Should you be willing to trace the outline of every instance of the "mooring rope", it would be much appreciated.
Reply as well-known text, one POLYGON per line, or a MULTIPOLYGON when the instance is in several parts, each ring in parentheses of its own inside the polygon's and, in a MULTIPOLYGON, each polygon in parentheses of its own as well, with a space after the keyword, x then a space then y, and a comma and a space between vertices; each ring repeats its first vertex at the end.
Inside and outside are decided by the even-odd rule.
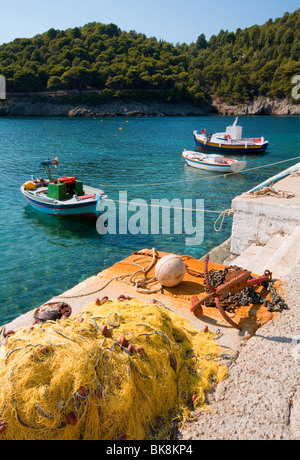
POLYGON ((214 230, 217 232, 221 231, 224 221, 226 215, 230 216, 234 214, 234 212, 232 209, 222 210, 224 211, 216 210, 202 209, 194 208, 196 209, 181 207, 160 205, 143 203, 136 203, 123 200, 118 200, 106 199, 106 201, 111 202, 122 204, 129 204, 137 206, 141 206, 158 208, 162 208, 171 209, 171 208, 182 211, 190 211, 195 212, 210 213, 219 214, 219 215, 214 224, 214 230), (216 225, 221 218, 222 218, 222 220, 219 228, 217 230, 216 225))
POLYGON ((227 209, 222 212, 216 220, 214 224, 214 229, 216 232, 220 232, 222 228, 226 214, 227 215, 229 216, 234 214, 234 211, 231 209, 227 209), (221 219, 221 222, 218 228, 217 229, 217 224, 220 219, 221 219))
POLYGON ((285 198, 289 199, 295 197, 295 193, 287 191, 280 190, 276 190, 271 184, 270 186, 264 187, 259 190, 258 190, 251 192, 250 192, 243 194, 254 198, 267 196, 265 195, 272 196, 278 198, 285 198))
MULTIPOLYGON (((120 188, 120 187, 125 188, 141 187, 156 186, 173 184, 180 183, 198 182, 204 180, 209 179, 214 179, 222 177, 228 177, 236 173, 232 171, 231 173, 211 175, 210 176, 202 175, 202 177, 197 179, 188 179, 175 181, 161 182, 156 183, 124 184, 100 184, 101 187, 120 188)), ((245 169, 240 173, 248 172, 273 166, 285 163, 291 161, 300 160, 300 156, 284 160, 278 162, 270 163, 266 165, 262 165, 251 168, 245 169)))
MULTIPOLYGON (((56 296, 55 298, 62 299, 70 299, 75 298, 86 297, 97 293, 101 291, 113 281, 119 279, 123 280, 125 278, 130 276, 130 281, 133 285, 137 292, 144 294, 158 293, 162 288, 162 284, 158 283, 155 276, 149 278, 147 275, 151 269, 155 266, 158 258, 158 253, 154 247, 152 250, 152 260, 149 266, 144 268, 140 264, 139 266, 140 268, 133 273, 129 273, 121 275, 118 275, 109 279, 106 283, 99 288, 95 290, 91 291, 87 293, 69 296, 63 295, 56 296), (154 284, 158 284, 158 287, 154 289, 149 289, 148 285, 154 284), (145 276, 143 278, 133 279, 139 274, 143 274, 145 276)), ((137 265, 136 263, 128 261, 125 262, 121 261, 116 264, 125 263, 129 265, 137 265)))
MULTIPOLYGON (((130 184, 124 185, 119 183, 117 184, 100 184, 101 187, 117 188, 142 187, 154 186, 174 184, 179 183, 183 183, 196 182, 208 179, 214 179, 222 177, 228 177, 236 173, 232 171, 231 173, 221 174, 206 176, 202 175, 202 177, 197 179, 189 179, 174 181, 163 182, 151 183, 130 184)), ((264 165, 257 166, 252 168, 244 169, 242 173, 270 167, 281 164, 291 161, 300 160, 300 156, 264 165)), ((17 181, 7 174, 1 171, 0 170, 0 174, 10 179, 10 181, 16 183, 14 184, 21 185, 17 181)))
POLYGON ((214 210, 202 209, 194 208, 196 209, 184 207, 170 206, 158 204, 154 204, 142 203, 143 202, 136 203, 132 201, 120 200, 106 199, 105 202, 112 202, 122 204, 129 204, 135 206, 140 206, 157 208, 174 209, 174 210, 189 211, 207 213, 212 213, 219 214, 224 212, 225 211, 218 210, 214 210))

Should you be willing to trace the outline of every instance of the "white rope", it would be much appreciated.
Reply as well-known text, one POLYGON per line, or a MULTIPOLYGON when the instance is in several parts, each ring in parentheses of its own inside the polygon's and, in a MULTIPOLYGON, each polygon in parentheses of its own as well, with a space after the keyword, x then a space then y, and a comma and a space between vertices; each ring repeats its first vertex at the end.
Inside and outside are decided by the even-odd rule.
POLYGON ((225 212, 223 211, 217 210, 197 209, 181 207, 171 206, 159 205, 143 203, 136 203, 131 201, 119 200, 106 199, 105 202, 111 202, 123 204, 128 204, 136 206, 141 206, 159 208, 173 209, 185 211, 189 211, 207 213, 214 213, 219 214, 225 212))
POLYGON ((0 172, 0 175, 2 175, 6 177, 12 182, 20 186, 20 183, 16 181, 16 180, 12 178, 8 175, 2 172, 0 172))
MULTIPOLYGON (((214 179, 222 177, 227 177, 237 173, 231 172, 233 173, 220 174, 208 176, 201 175, 203 176, 199 179, 190 179, 175 181, 164 182, 154 183, 130 184, 126 185, 118 184, 112 185, 114 184, 100 184, 101 187, 119 188, 121 187, 125 188, 134 187, 140 187, 155 186, 182 183, 196 182, 208 179, 214 179)), ((243 173, 253 171, 259 169, 267 168, 272 166, 300 159, 300 155, 296 157, 281 161, 246 169, 242 171, 243 173)), ((0 170, 0 175, 6 176, 13 182, 18 185, 21 185, 17 181, 1 171, 0 170)))
MULTIPOLYGON (((188 208, 180 207, 174 207, 176 206, 172 207, 174 209, 185 211, 189 211, 206 213, 210 213, 219 214, 219 215, 214 224, 214 229, 216 232, 220 232, 222 228, 226 214, 227 216, 234 215, 234 211, 230 209, 229 209, 222 211, 217 210, 199 209, 188 208), (220 219, 222 219, 219 228, 217 228, 217 224, 220 219)), ((164 208, 171 209, 171 207, 171 206, 158 205, 143 203, 137 203, 120 200, 115 200, 107 199, 104 201, 108 202, 107 201, 124 204, 129 204, 139 206, 143 206, 159 208, 164 208)))
POLYGON ((153 251, 152 256, 152 261, 148 267, 149 268, 143 268, 133 273, 130 279, 130 281, 134 286, 137 292, 144 294, 156 293, 162 290, 162 286, 157 280, 155 276, 149 277, 147 275, 150 270, 155 266, 158 256, 157 252, 154 247, 152 250, 153 251), (153 284, 153 283, 159 286, 155 288, 149 289, 149 285, 153 284), (142 278, 134 279, 138 274, 142 274, 143 276, 142 278))
POLYGON ((234 214, 234 211, 230 209, 227 209, 222 212, 216 220, 214 224, 214 229, 216 232, 220 232, 222 228, 226 214, 227 215, 229 216, 234 214), (221 222, 219 227, 217 229, 217 224, 220 219, 221 219, 221 222))
POLYGON ((152 250, 152 260, 149 266, 144 268, 143 266, 139 265, 134 262, 128 261, 121 261, 114 265, 124 263, 128 265, 133 265, 138 266, 141 268, 135 272, 116 276, 111 278, 103 285, 99 288, 95 290, 88 292, 75 295, 66 296, 62 294, 55 297, 55 298, 60 299, 73 299, 82 297, 86 297, 97 293, 101 291, 113 281, 118 280, 123 281, 125 278, 130 276, 130 282, 135 288, 137 292, 144 294, 150 294, 160 292, 163 286, 157 281, 155 276, 151 277, 147 276, 148 272, 154 267, 156 263, 158 258, 158 253, 154 247, 152 250), (153 284, 157 284, 157 288, 150 288, 148 287, 153 284), (144 276, 139 278, 134 279, 138 274, 142 274, 144 276))
MULTIPOLYGON (((208 179, 214 179, 222 177, 227 177, 237 173, 233 172, 230 173, 213 175, 210 176, 202 175, 202 177, 197 179, 190 179, 175 181, 163 182, 155 183, 129 184, 125 185, 121 184, 100 184, 101 187, 121 188, 142 187, 166 185, 179 183, 183 183, 196 182, 208 179)), ((242 173, 270 167, 276 165, 277 165, 291 161, 298 160, 300 159, 299 156, 285 160, 255 167, 242 170, 242 173)))

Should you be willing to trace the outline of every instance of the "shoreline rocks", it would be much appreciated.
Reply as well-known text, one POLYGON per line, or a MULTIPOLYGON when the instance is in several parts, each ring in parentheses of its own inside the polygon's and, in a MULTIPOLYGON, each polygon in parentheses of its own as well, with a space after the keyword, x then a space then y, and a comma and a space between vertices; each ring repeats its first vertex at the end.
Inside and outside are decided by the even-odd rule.
POLYGON ((262 115, 285 116, 293 115, 296 116, 300 114, 300 104, 291 101, 287 99, 279 100, 273 100, 267 97, 259 97, 253 101, 247 104, 233 105, 229 105, 217 99, 213 100, 212 105, 215 109, 218 114, 225 116, 233 116, 262 115))
POLYGON ((269 98, 260 97, 248 104, 233 105, 229 105, 218 99, 213 100, 211 106, 201 107, 196 107, 191 104, 187 103, 145 102, 130 102, 126 103, 120 100, 105 103, 95 106, 65 104, 57 101, 55 97, 45 97, 42 101, 34 100, 27 96, 8 96, 5 103, 0 104, 0 117, 13 117, 17 116, 26 117, 37 117, 41 116, 46 117, 116 117, 171 116, 205 116, 209 115, 230 116, 252 116, 256 115, 283 116, 299 116, 300 112, 300 105, 287 99, 281 100, 272 100, 269 98))
POLYGON ((59 102, 52 97, 42 101, 33 101, 28 97, 8 97, 6 103, 0 105, 0 116, 4 116, 13 117, 17 116, 32 117, 38 116, 49 117, 123 117, 162 116, 196 116, 207 115, 209 112, 209 108, 202 108, 196 107, 191 104, 185 103, 143 102, 131 102, 125 103, 120 100, 108 102, 94 106, 65 104, 59 102))

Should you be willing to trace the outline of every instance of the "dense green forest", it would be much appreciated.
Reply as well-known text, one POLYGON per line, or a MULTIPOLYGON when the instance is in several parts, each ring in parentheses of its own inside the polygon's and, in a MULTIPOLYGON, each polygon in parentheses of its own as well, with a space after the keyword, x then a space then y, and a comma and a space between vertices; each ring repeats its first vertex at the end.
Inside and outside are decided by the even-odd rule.
POLYGON ((63 31, 51 29, 30 39, 20 38, 0 46, 0 73, 7 78, 7 92, 27 92, 68 89, 86 90, 97 89, 104 90, 102 94, 91 93, 85 96, 87 102, 100 102, 114 97, 157 98, 170 101, 189 101, 196 105, 203 105, 213 98, 218 97, 229 103, 237 103, 248 102, 261 95, 273 98, 291 97, 291 79, 295 74, 299 74, 299 9, 291 14, 285 13, 283 17, 268 21, 262 26, 254 25, 248 28, 234 32, 221 30, 218 35, 212 35, 209 40, 201 33, 195 43, 172 44, 134 31, 125 32, 113 24, 90 23, 82 27, 77 27, 63 31))

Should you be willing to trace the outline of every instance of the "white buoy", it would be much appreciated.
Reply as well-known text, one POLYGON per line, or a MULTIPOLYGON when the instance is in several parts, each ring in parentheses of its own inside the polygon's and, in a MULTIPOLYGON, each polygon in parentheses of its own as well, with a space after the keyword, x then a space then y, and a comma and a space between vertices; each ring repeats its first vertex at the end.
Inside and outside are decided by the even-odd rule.
POLYGON ((155 270, 155 275, 158 282, 163 286, 168 287, 172 287, 176 286, 181 282, 184 277, 186 269, 184 263, 180 257, 173 254, 168 255, 163 257, 157 264, 155 270))

